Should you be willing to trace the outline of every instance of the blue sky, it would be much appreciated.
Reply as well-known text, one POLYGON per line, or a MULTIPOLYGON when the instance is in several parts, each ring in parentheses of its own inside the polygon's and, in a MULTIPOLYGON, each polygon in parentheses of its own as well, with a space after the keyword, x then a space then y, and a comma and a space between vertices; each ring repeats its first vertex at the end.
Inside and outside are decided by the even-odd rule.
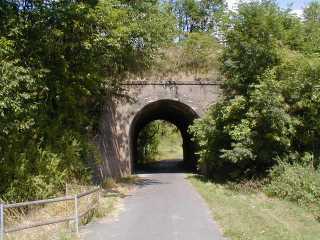
MULTIPOLYGON (((302 9, 312 1, 313 0, 276 0, 278 3, 280 7, 285 8, 289 7, 295 10, 300 10, 302 9)), ((241 0, 227 0, 228 3, 232 5, 239 3, 241 0)), ((241 1, 247 2, 251 0, 249 0, 243 0, 241 1)))
POLYGON ((289 7, 295 10, 299 10, 302 9, 312 1, 310 0, 277 0, 278 3, 280 7, 285 8, 289 7))
MULTIPOLYGON (((278 3, 280 7, 285 9, 287 8, 291 8, 292 10, 292 12, 301 17, 303 14, 303 8, 309 4, 312 0, 276 0, 278 3)), ((249 2, 253 0, 226 0, 229 6, 229 8, 234 10, 237 9, 237 6, 239 2, 249 2)))

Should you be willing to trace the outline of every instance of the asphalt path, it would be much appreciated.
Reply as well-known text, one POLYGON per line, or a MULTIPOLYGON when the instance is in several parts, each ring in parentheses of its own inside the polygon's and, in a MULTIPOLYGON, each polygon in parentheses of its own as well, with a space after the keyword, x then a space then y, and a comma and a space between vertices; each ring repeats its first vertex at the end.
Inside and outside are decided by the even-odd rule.
POLYGON ((187 180, 187 175, 175 168, 169 168, 166 166, 162 170, 161 167, 150 173, 141 173, 137 175, 142 179, 137 182, 137 189, 129 196, 124 199, 123 205, 123 209, 115 219, 104 221, 100 221, 87 225, 84 230, 85 234, 83 238, 90 240, 213 240, 224 239, 221 234, 216 224, 210 215, 210 211, 201 197, 193 187, 187 180))

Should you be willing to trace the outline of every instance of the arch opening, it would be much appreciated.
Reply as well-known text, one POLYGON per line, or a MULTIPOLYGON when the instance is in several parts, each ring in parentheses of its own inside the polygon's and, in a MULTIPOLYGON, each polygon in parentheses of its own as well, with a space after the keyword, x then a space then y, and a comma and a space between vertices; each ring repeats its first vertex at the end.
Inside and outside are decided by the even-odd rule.
POLYGON ((155 120, 148 124, 139 132, 138 137, 137 144, 138 158, 136 158, 137 162, 135 164, 139 170, 146 171, 158 171, 168 169, 174 170, 178 171, 183 162, 182 137, 179 129, 174 125, 166 121, 160 120, 155 120))
POLYGON ((188 131, 189 127, 198 116, 194 110, 190 107, 185 104, 178 101, 172 100, 159 100, 148 104, 141 109, 135 116, 131 124, 129 138, 130 136, 130 148, 131 166, 132 172, 136 172, 139 160, 138 147, 138 140, 139 134, 143 128, 153 121, 157 120, 161 120, 166 121, 176 126, 179 130, 182 138, 183 160, 182 164, 185 169, 190 170, 196 170, 197 160, 195 154, 195 146, 188 131))

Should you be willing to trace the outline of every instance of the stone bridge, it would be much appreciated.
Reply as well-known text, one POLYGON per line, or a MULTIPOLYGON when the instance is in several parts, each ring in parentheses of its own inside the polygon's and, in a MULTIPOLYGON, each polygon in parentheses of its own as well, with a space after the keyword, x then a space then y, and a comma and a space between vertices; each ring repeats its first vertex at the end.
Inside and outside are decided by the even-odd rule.
POLYGON ((181 133, 183 140, 183 154, 185 164, 191 168, 195 167, 196 163, 195 150, 195 146, 188 133, 188 127, 196 118, 201 117, 212 103, 216 102, 220 94, 220 86, 219 82, 197 81, 167 81, 155 82, 139 81, 129 82, 122 85, 125 94, 122 99, 112 100, 106 104, 101 122, 100 134, 96 140, 100 148, 102 161, 99 165, 99 176, 104 177, 112 176, 117 178, 131 174, 134 170, 137 159, 137 138, 140 130, 150 122, 156 120, 165 120, 170 122, 177 126, 181 133))

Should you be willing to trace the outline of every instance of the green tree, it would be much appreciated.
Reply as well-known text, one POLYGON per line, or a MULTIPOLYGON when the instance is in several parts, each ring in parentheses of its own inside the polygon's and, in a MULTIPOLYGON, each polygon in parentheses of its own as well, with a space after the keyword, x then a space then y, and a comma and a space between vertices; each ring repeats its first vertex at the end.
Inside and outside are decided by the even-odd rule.
POLYGON ((308 21, 316 22, 320 22, 320 2, 318 1, 312 1, 304 10, 304 18, 308 21))
POLYGON ((320 42, 320 2, 318 1, 313 1, 315 2, 311 2, 309 6, 307 6, 304 10, 305 25, 304 42, 305 42, 304 46, 304 50, 310 53, 311 54, 320 54, 320 48, 319 50, 320 42))
POLYGON ((225 87, 228 96, 233 96, 239 94, 247 94, 251 85, 258 83, 258 77, 267 69, 278 64, 280 60, 280 57, 278 49, 285 45, 292 48, 296 48, 296 45, 300 46, 303 41, 301 35, 300 27, 301 23, 298 19, 290 15, 286 12, 281 11, 279 7, 272 1, 262 1, 261 3, 255 2, 239 5, 239 12, 232 15, 225 33, 226 45, 222 59, 222 73, 226 76, 225 87))
POLYGON ((0 2, 0 14, 2 22, 0 29, 0 146, 0 182, 1 180, 0 193, 9 200, 21 200, 45 197, 54 194, 62 189, 66 181, 88 181, 89 177, 88 160, 95 161, 98 157, 91 141, 98 130, 98 123, 105 97, 119 94, 119 84, 130 73, 138 73, 149 67, 159 48, 171 40, 174 29, 174 21, 161 7, 159 1, 93 1, 34 1, 30 0, 22 1, 6 0, 0 2))
POLYGON ((261 3, 251 3, 240 5, 239 11, 231 20, 231 28, 226 31, 226 45, 222 59, 222 70, 225 76, 224 89, 224 98, 211 108, 204 119, 198 120, 191 130, 200 144, 200 162, 211 174, 216 173, 228 174, 234 178, 264 174, 280 159, 288 159, 288 161, 299 161, 304 154, 309 153, 314 156, 313 165, 318 166, 317 156, 318 136, 318 108, 319 62, 316 54, 310 55, 309 51, 305 51, 304 32, 307 23, 302 22, 288 13, 279 9, 273 2, 266 1, 261 3))
POLYGON ((169 7, 170 9, 176 17, 178 22, 179 29, 183 32, 212 32, 219 22, 219 18, 223 12, 225 7, 223 0, 203 0, 199 1, 193 0, 178 0, 174 1, 167 1, 170 3, 169 7))

